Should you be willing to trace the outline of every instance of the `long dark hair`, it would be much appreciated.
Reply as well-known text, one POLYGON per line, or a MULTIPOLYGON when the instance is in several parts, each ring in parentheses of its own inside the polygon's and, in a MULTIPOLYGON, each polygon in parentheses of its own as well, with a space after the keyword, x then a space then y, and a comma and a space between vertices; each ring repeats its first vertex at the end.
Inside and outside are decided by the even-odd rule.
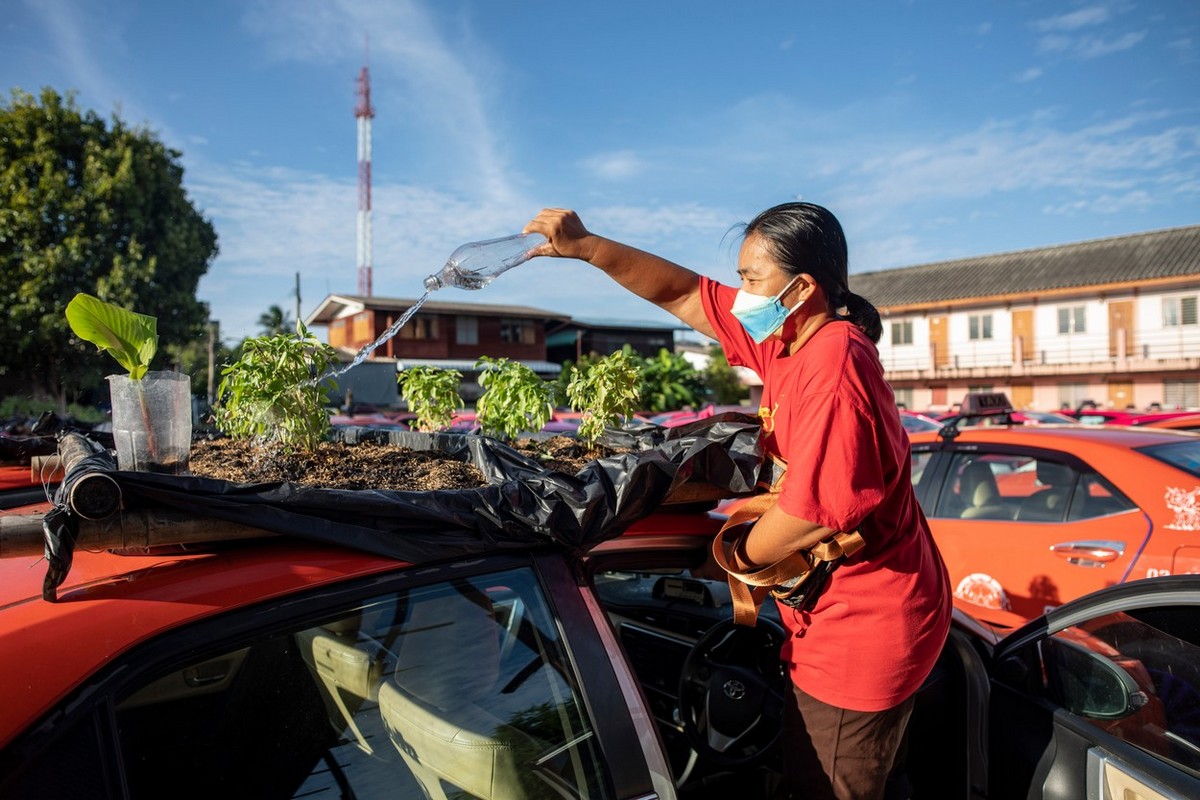
POLYGON ((838 318, 848 320, 858 327, 874 342, 878 342, 882 334, 882 324, 878 310, 866 299, 850 291, 848 287, 848 250, 843 230, 835 216, 822 206, 804 202, 789 202, 772 207, 758 214, 743 230, 743 238, 755 233, 763 239, 783 270, 790 275, 809 273, 822 288, 832 313, 838 318))

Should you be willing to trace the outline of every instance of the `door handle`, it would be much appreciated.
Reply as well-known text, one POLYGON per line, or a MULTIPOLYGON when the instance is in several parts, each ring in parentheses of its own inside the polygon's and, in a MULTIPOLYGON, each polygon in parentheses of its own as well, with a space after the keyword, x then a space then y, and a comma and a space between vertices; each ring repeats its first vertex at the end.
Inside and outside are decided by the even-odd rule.
POLYGON ((1098 540, 1064 542, 1051 545, 1050 550, 1053 554, 1075 565, 1091 567, 1100 567, 1121 557, 1125 549, 1125 543, 1121 541, 1098 540))

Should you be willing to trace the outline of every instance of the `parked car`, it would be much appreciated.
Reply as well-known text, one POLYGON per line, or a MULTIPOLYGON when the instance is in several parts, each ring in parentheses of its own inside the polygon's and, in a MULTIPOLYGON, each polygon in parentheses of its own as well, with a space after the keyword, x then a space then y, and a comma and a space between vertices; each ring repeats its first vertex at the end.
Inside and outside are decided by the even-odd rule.
POLYGON ((1064 411, 1063 414, 1072 417, 1085 424, 1124 425, 1136 425, 1147 424, 1151 422, 1167 420, 1190 413, 1181 411, 1168 411, 1148 412, 1129 410, 1120 410, 1088 408, 1074 411, 1064 411))
POLYGON ((57 484, 57 477, 43 488, 42 482, 34 474, 29 464, 22 465, 0 465, 0 510, 23 506, 44 500, 47 492, 52 490, 57 484))
POLYGON ((986 415, 980 416, 957 413, 944 415, 938 418, 942 424, 956 423, 961 427, 970 427, 978 425, 1007 424, 1039 425, 1044 424, 1079 424, 1079 420, 1063 413, 1028 410, 1013 410, 1008 414, 1002 417, 998 415, 986 415))
MULTIPOLYGON (((1075 425, 947 426, 938 432, 912 435, 913 485, 951 575, 957 597, 978 606, 977 616, 998 623, 1039 616, 1047 609, 1100 588, 1138 578, 1200 571, 1200 546, 1195 539, 1200 528, 1200 437, 1166 429, 1075 425)), ((992 408, 993 417, 1007 412, 992 408)))
POLYGON ((674 427, 728 412, 733 412, 754 415, 758 410, 747 405, 733 404, 720 405, 711 403, 703 406, 699 409, 685 409, 666 412, 649 416, 649 421, 665 427, 674 427))
MULTIPOLYGON (((357 427, 378 430, 411 430, 406 419, 398 415, 390 415, 377 412, 348 415, 344 414, 335 414, 330 417, 330 425, 334 427, 357 427)), ((416 415, 407 415, 407 419, 413 419, 416 415)))
POLYGON ((1173 416, 1163 419, 1155 419, 1137 423, 1146 427, 1171 429, 1196 432, 1200 432, 1200 413, 1188 413, 1177 416, 1173 416))
POLYGON ((913 433, 938 430, 944 423, 933 417, 916 412, 900 409, 900 414, 901 422, 906 431, 913 433))
MULTIPOLYGON (((0 684, 7 692, 0 718, 0 796, 17 798, 308 797, 645 798, 769 797, 784 757, 775 746, 785 677, 776 656, 782 633, 769 607, 755 629, 733 627, 727 585, 692 578, 686 568, 701 561, 720 519, 714 514, 660 514, 583 554, 502 548, 489 555, 412 564, 291 538, 130 555, 80 551, 56 604, 42 601, 37 558, 0 559, 0 684)), ((916 798, 1121 797, 1148 785, 1162 797, 1200 797, 1200 576, 1173 576, 1121 584, 1061 607, 1005 638, 958 607, 944 655, 918 695, 909 730, 906 777, 916 798)))

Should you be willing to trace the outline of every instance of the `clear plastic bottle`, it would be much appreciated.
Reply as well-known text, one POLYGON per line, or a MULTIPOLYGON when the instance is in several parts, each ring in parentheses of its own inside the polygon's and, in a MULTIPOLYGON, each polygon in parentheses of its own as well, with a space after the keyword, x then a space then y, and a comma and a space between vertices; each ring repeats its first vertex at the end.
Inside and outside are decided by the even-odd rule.
POLYGON ((533 257, 530 251, 545 243, 547 239, 539 233, 522 234, 464 244, 454 251, 440 271, 427 277, 424 283, 427 292, 450 286, 472 290, 481 289, 489 284, 499 275, 533 257))

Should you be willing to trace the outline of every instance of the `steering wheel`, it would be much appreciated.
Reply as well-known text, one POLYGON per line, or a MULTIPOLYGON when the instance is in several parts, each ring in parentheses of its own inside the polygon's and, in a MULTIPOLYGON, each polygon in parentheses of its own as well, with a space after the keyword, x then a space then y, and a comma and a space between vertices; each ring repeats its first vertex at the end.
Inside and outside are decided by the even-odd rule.
POLYGON ((782 627, 771 619, 759 617, 755 627, 736 625, 731 618, 717 623, 696 642, 684 661, 679 688, 680 717, 686 734, 692 746, 702 757, 721 767, 740 768, 758 764, 767 758, 778 745, 782 736, 782 716, 784 700, 790 682, 780 658, 780 649, 785 637, 782 627))

